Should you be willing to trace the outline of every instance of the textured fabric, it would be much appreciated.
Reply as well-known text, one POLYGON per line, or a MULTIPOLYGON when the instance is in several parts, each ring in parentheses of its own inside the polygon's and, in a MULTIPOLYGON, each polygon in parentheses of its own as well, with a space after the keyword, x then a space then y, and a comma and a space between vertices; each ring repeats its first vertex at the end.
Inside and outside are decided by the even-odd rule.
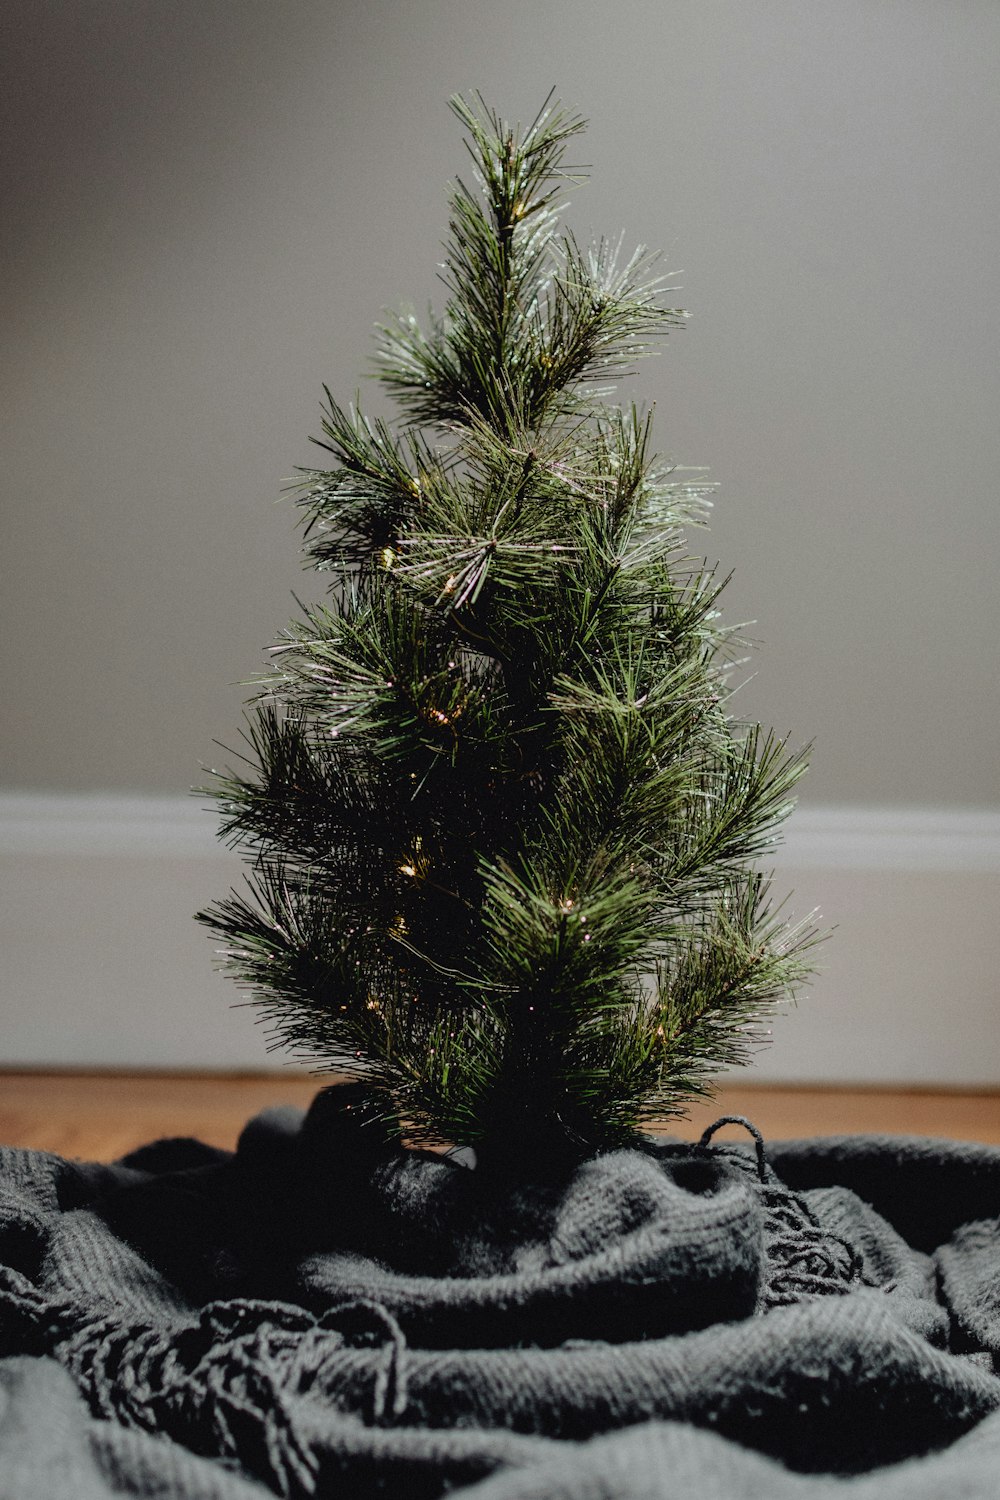
POLYGON ((115 1494, 221 1500, 340 1494, 419 1500, 448 1492, 479 1500, 769 1497, 889 1500, 1000 1496, 1000 1149, 940 1141, 860 1137, 772 1145, 650 1143, 532 1179, 529 1164, 503 1179, 463 1160, 392 1150, 348 1108, 351 1091, 324 1090, 308 1115, 274 1110, 249 1123, 234 1155, 187 1141, 159 1142, 112 1166, 68 1162, 44 1153, 0 1149, 0 1500, 83 1500, 115 1494))

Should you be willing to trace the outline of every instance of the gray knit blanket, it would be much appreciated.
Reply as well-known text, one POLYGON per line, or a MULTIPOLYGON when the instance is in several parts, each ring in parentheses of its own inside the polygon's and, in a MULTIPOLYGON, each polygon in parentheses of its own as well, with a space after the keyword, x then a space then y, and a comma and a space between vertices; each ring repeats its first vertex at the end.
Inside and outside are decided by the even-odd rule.
POLYGON ((430 1500, 446 1492, 463 1500, 690 1500, 927 1500, 1000 1497, 1000 1149, 916 1138, 846 1137, 771 1145, 715 1135, 699 1147, 654 1141, 539 1176, 527 1162, 504 1178, 456 1157, 398 1151, 358 1124, 348 1090, 323 1091, 310 1111, 274 1110, 249 1122, 234 1154, 189 1141, 160 1141, 111 1166, 71 1162, 46 1153, 0 1149, 0 1500, 96 1500, 124 1494, 182 1500, 261 1500, 270 1495, 430 1500))

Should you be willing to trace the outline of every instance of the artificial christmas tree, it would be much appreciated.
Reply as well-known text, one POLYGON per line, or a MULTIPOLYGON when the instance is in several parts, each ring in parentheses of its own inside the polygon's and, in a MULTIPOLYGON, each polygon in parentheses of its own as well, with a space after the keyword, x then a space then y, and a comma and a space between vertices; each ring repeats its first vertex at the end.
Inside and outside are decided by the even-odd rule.
POLYGON ((759 1020, 801 972, 811 933, 778 926, 753 863, 775 834, 802 762, 730 718, 713 580, 682 561, 680 528, 704 498, 701 482, 654 466, 644 418, 608 407, 594 387, 667 321, 640 260, 622 269, 553 239, 555 172, 578 122, 552 110, 521 137, 459 103, 485 183, 485 207, 461 186, 454 197, 446 316, 425 335, 406 319, 385 333, 386 375, 416 425, 399 436, 329 404, 325 433, 337 465, 305 481, 312 559, 334 570, 335 597, 288 632, 252 727, 253 771, 222 781, 228 831, 254 855, 253 889, 207 914, 276 1034, 357 1080, 322 1090, 308 1113, 274 1110, 248 1123, 234 1152, 163 1140, 108 1166, 0 1147, 0 1494, 4 1500, 98 1500, 125 1494, 171 1500, 256 1500, 341 1494, 385 1500, 685 1497, 886 1500, 993 1499, 1000 1470, 1000 1150, 960 1143, 860 1137, 742 1146, 644 1138, 640 1124, 680 1109, 713 1067, 739 1057, 759 1020), (471 1143, 477 1156, 408 1147, 406 1136, 471 1143))
POLYGON ((585 253, 557 227, 565 154, 583 122, 549 105, 523 133, 458 98, 451 105, 467 129, 478 185, 454 187, 444 270, 448 304, 427 329, 403 315, 381 330, 380 375, 408 419, 398 434, 327 397, 322 440, 333 466, 308 472, 300 491, 310 562, 331 575, 332 604, 307 611, 282 640, 251 726, 252 771, 219 778, 225 833, 254 860, 251 895, 229 898, 204 918, 226 941, 228 962, 278 1035, 324 1065, 360 1075, 373 1113, 414 1136, 476 1145, 482 1159, 530 1150, 536 1160, 634 1140, 640 1123, 679 1113, 715 1070, 744 1057, 769 1009, 800 979, 812 932, 776 920, 755 859, 772 844, 804 762, 758 728, 732 720, 728 679, 733 644, 716 611, 720 583, 686 554, 685 526, 704 520, 705 480, 652 456, 649 417, 610 403, 608 385, 684 315, 666 306, 650 258, 639 251, 624 263, 604 241, 585 253))

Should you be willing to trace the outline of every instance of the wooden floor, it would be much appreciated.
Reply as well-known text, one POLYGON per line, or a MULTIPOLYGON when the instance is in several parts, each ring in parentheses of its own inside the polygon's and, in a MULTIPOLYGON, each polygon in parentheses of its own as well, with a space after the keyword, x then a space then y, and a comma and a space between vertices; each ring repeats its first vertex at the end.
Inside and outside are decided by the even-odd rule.
MULTIPOLYGON (((168 1136, 193 1136, 211 1144, 231 1149, 245 1120, 266 1106, 288 1103, 305 1108, 325 1080, 297 1072, 256 1075, 199 1075, 20 1072, 0 1072, 0 1143, 47 1150, 78 1159, 113 1160, 143 1143, 168 1136)), ((769 1139, 849 1133, 885 1132, 967 1139, 1000 1144, 1000 1092, 958 1093, 918 1090, 779 1087, 741 1084, 722 1087, 711 1102, 696 1107, 690 1120, 673 1123, 669 1132, 691 1139, 722 1114, 747 1115, 769 1139)))

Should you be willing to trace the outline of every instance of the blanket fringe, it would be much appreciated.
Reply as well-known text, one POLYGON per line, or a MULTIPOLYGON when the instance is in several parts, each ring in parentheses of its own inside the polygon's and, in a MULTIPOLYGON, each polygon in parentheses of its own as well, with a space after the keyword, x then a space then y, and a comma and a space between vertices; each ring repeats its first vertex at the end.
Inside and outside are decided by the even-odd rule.
MULTIPOLYGON (((877 1284, 865 1277, 862 1256, 846 1239, 821 1226, 806 1201, 780 1181, 767 1161, 765 1140, 760 1130, 746 1117, 734 1114, 720 1117, 703 1132, 695 1149, 707 1152, 714 1135, 726 1125, 737 1125, 748 1131, 754 1142, 756 1171, 765 1212, 764 1230, 766 1250, 764 1284, 762 1290, 762 1310, 796 1303, 810 1297, 847 1294, 857 1286, 877 1284)), ((744 1152, 726 1152, 727 1158, 746 1168, 744 1152)))

